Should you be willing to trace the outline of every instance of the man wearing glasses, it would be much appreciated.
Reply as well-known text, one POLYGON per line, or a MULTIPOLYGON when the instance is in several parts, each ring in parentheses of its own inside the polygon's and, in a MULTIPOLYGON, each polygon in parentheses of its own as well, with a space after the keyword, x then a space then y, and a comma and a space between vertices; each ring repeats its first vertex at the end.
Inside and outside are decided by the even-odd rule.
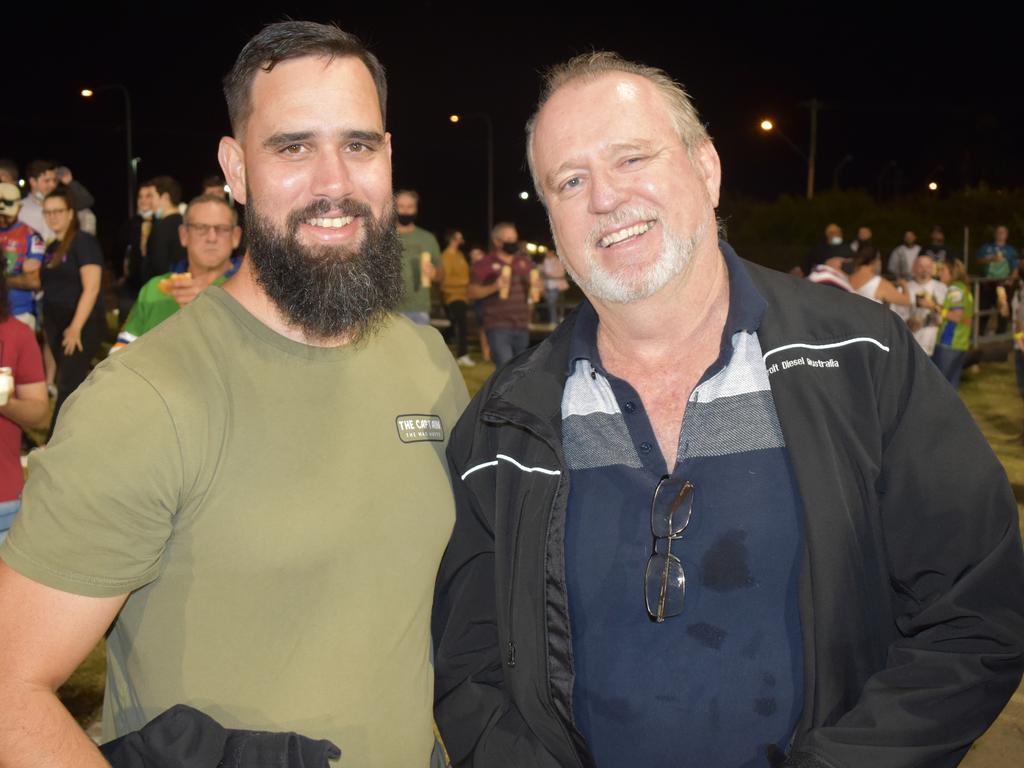
POLYGON ((550 72, 537 113, 528 125, 527 157, 562 260, 589 300, 539 346, 491 379, 461 419, 447 450, 457 503, 457 523, 439 573, 433 622, 437 675, 435 715, 453 764, 483 766, 952 766, 995 717, 1019 683, 1022 665, 1024 580, 1016 507, 1006 476, 962 405, 895 315, 883 308, 746 263, 719 237, 716 217, 721 171, 716 151, 685 92, 664 73, 605 52, 581 56, 550 72), (943 435, 958 434, 955 452, 943 435))
POLYGON ((241 229, 237 224, 237 213, 222 195, 204 194, 191 201, 179 230, 180 241, 186 250, 187 259, 173 266, 171 272, 151 278, 143 287, 110 352, 121 349, 161 323, 191 301, 210 285, 220 285, 236 271, 239 265, 230 256, 240 242, 241 229))

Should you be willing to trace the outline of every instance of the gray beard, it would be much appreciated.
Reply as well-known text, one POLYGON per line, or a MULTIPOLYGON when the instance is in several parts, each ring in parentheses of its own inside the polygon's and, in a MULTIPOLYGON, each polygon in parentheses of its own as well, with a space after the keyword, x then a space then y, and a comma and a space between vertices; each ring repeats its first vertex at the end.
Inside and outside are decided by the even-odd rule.
MULTIPOLYGON (((288 215, 284 233, 280 231, 252 205, 247 209, 246 224, 248 255, 255 281, 282 313, 286 322, 312 339, 328 340, 346 337, 355 342, 376 331, 400 302, 403 290, 401 275, 401 243, 395 228, 394 208, 390 205, 380 220, 374 217, 368 205, 345 198, 339 201, 320 200, 288 215), (299 242, 297 234, 301 221, 339 210, 345 215, 357 215, 363 218, 364 235, 362 244, 355 250, 345 246, 308 247, 299 242)), ((252 200, 251 192, 247 189, 247 199, 252 200)))
MULTIPOLYGON (((584 278, 577 274, 562 255, 564 251, 556 244, 561 261, 566 270, 587 296, 607 302, 624 304, 646 299, 659 291, 673 279, 684 271, 690 262, 695 251, 707 232, 709 221, 714 216, 712 212, 701 223, 690 238, 680 237, 666 228, 663 239, 664 247, 657 260, 647 268, 643 274, 629 278, 607 269, 599 263, 595 255, 596 244, 593 236, 585 254, 589 274, 584 278)), ((627 221, 630 215, 636 216, 634 211, 628 210, 620 214, 620 218, 627 221)), ((595 226, 595 232, 601 227, 595 226)))

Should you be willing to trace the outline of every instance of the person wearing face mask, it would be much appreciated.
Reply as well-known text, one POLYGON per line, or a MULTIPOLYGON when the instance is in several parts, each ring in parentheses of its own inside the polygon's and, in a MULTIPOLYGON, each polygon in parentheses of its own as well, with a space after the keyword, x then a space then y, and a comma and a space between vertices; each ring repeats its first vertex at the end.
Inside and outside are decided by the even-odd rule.
POLYGON ((825 238, 813 247, 807 254, 801 267, 804 276, 810 275, 816 265, 825 263, 830 259, 837 257, 848 260, 852 255, 852 251, 843 241, 842 229, 835 223, 829 223, 825 229, 825 238))
POLYGON ((31 227, 48 243, 54 238, 55 234, 48 224, 44 222, 42 210, 42 200, 57 187, 56 166, 54 162, 46 160, 34 160, 27 165, 26 174, 29 186, 29 193, 23 201, 18 216, 19 220, 31 227))
POLYGON ((483 324, 494 363, 498 368, 529 347, 529 325, 531 293, 539 293, 539 280, 535 285, 531 281, 532 261, 520 250, 517 230, 514 224, 502 221, 492 229, 492 251, 472 266, 468 296, 470 300, 482 300, 483 324))
POLYGON ((144 283, 144 263, 154 219, 154 204, 157 197, 156 188, 149 184, 142 184, 138 190, 135 214, 123 225, 119 234, 112 262, 112 267, 118 288, 119 301, 118 305, 119 315, 122 321, 127 318, 144 283))
POLYGON ((142 185, 151 188, 155 191, 150 201, 154 219, 146 247, 142 280, 143 284, 153 277, 170 271, 171 267, 188 256, 180 241, 178 231, 184 220, 179 209, 182 197, 181 185, 171 176, 158 176, 142 185))
POLYGON ((402 279, 405 295, 397 310, 417 324, 426 325, 430 322, 431 284, 441 284, 444 275, 438 241, 432 233, 415 225, 418 209, 419 194, 413 190, 399 190, 395 196, 395 207, 397 218, 397 229, 402 245, 402 279))

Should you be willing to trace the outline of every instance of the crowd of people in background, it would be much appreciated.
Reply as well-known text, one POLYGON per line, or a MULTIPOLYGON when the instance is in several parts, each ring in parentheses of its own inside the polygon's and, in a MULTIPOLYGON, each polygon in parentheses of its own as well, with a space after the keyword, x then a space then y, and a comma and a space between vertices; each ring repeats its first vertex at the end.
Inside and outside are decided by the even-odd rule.
MULTIPOLYGON (((243 229, 224 179, 215 175, 202 180, 200 194, 186 204, 180 182, 165 174, 139 183, 136 214, 119 229, 111 257, 105 260, 96 234, 95 198, 67 167, 39 159, 25 166, 26 195, 22 197, 17 164, 0 159, 0 231, 7 263, 0 325, 0 400, 3 370, 10 367, 15 382, 6 405, 0 405, 5 471, 0 503, 16 506, 22 483, 18 459, 35 446, 21 430, 43 426, 50 435, 64 401, 86 377, 108 339, 117 332, 109 353, 116 352, 165 320, 210 285, 223 283, 240 267, 243 251, 243 229), (104 268, 110 271, 115 299, 108 321, 102 288, 104 268), (39 343, 26 346, 24 333, 9 321, 19 322, 39 343), (53 409, 46 408, 47 395, 54 400, 53 409)), ((402 246, 404 298, 398 310, 415 323, 439 326, 459 365, 468 368, 483 362, 501 366, 529 347, 531 330, 549 332, 564 316, 569 283, 557 253, 547 248, 528 254, 513 222, 495 223, 486 247, 468 241, 460 228, 445 231, 443 251, 435 235, 418 225, 420 195, 404 188, 395 193, 396 230, 402 246), (470 354, 471 325, 476 327, 477 357, 470 354)), ((811 281, 857 294, 892 307, 953 386, 957 388, 968 356, 976 307, 963 255, 947 242, 942 227, 934 226, 925 245, 911 229, 887 254, 874 242, 871 228, 859 226, 856 238, 846 242, 839 224, 831 223, 794 273, 811 281)), ((1000 334, 1013 322, 1019 382, 1024 396, 1024 321, 1020 320, 1019 253, 1010 243, 1008 227, 999 224, 974 259, 980 269, 979 304, 991 333, 1000 334)), ((13 513, 0 511, 0 530, 8 526, 13 513)))
POLYGON ((1020 254, 1008 241, 1009 229, 1001 223, 993 228, 993 239, 978 250, 975 262, 982 270, 976 278, 979 300, 976 308, 974 289, 962 254, 946 242, 944 230, 939 226, 932 227, 929 244, 922 246, 913 230, 906 230, 900 243, 886 255, 873 241, 872 229, 865 226, 859 227, 856 240, 845 243, 840 225, 830 222, 825 229, 824 239, 809 250, 803 263, 792 272, 814 282, 857 294, 887 305, 903 319, 926 354, 930 356, 954 388, 958 388, 972 342, 975 319, 981 322, 980 333, 1001 337, 1012 321, 1019 386, 1024 397, 1024 324, 1020 310, 1020 254))

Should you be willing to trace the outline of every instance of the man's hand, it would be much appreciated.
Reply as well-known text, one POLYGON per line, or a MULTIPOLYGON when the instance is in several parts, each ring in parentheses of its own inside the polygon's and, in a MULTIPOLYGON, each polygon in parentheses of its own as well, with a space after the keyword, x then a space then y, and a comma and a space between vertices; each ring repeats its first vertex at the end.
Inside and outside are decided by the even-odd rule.
POLYGON ((433 263, 424 260, 421 265, 421 273, 424 279, 434 282, 436 282, 437 270, 433 263))
POLYGON ((171 282, 168 288, 167 293, 178 303, 179 307, 183 307, 195 299, 201 293, 205 286, 190 276, 185 273, 185 276, 176 276, 171 282))

